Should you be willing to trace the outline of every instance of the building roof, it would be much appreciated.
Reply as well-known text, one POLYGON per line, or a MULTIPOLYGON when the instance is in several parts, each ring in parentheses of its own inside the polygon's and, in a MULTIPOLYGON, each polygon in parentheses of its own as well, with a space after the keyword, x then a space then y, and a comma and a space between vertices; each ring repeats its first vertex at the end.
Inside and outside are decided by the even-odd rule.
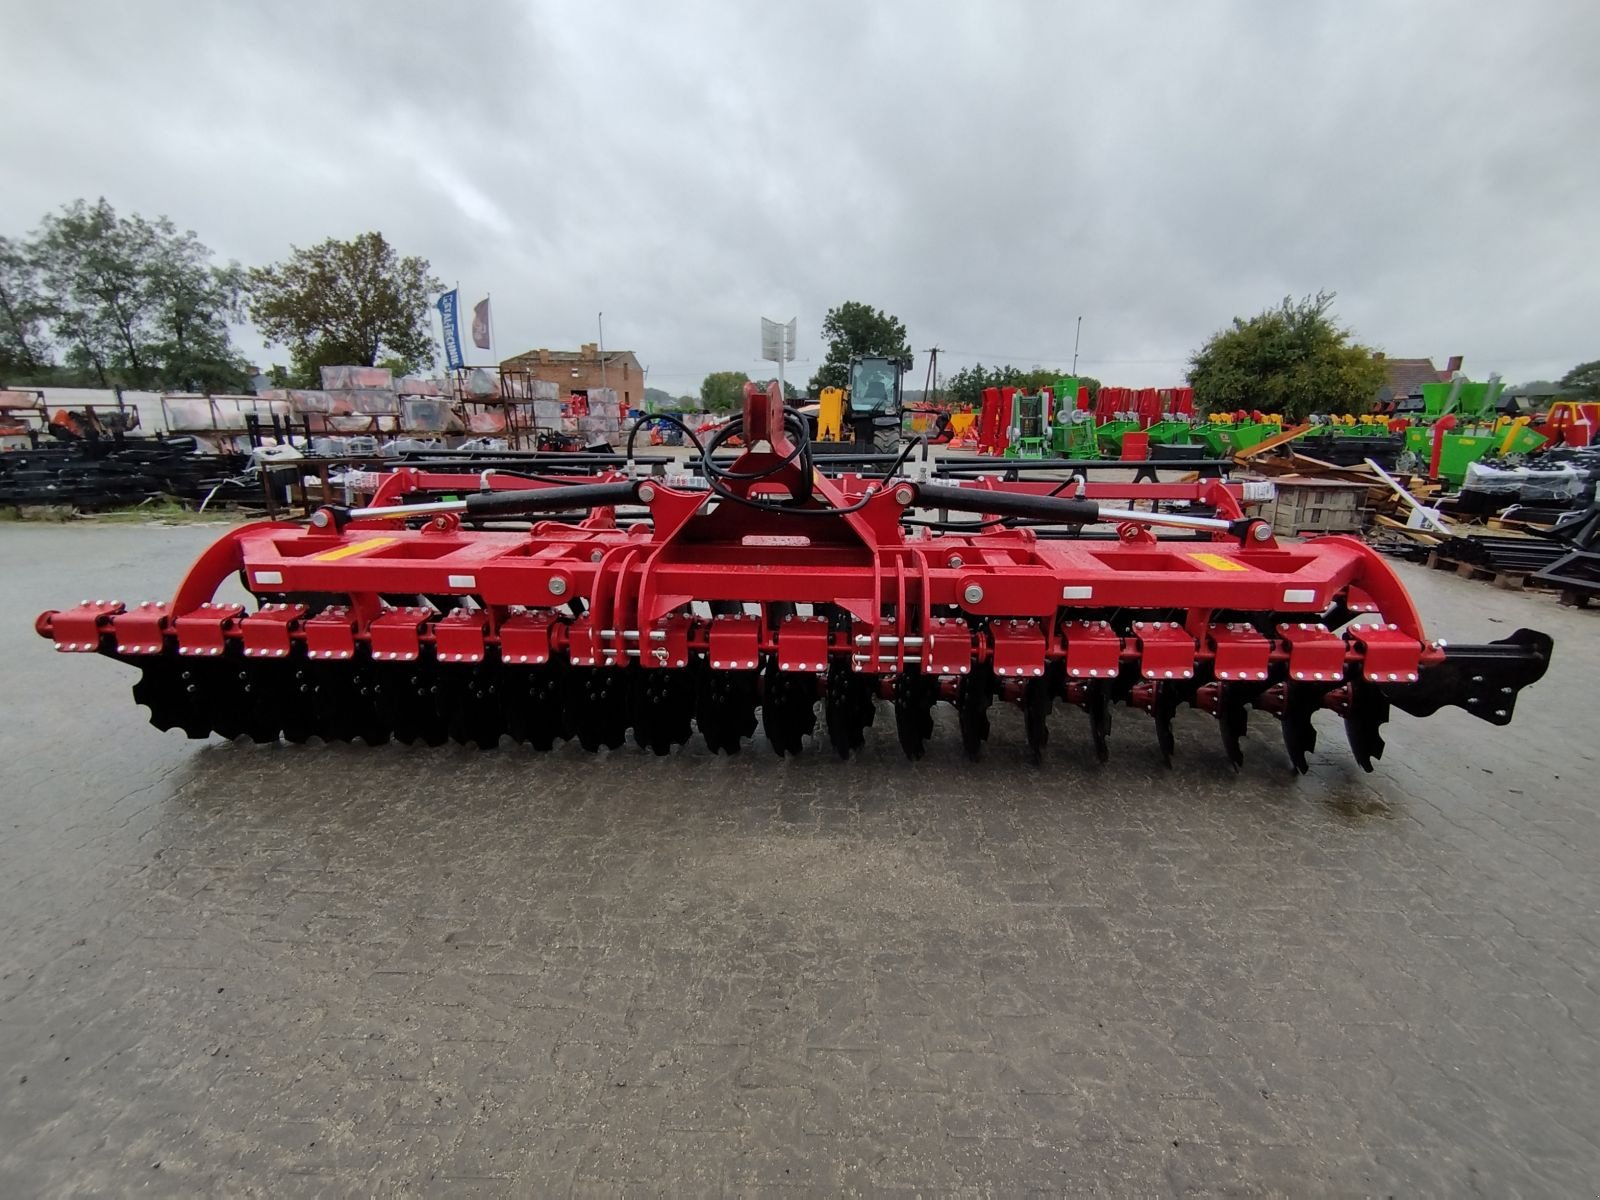
MULTIPOLYGON (((569 364, 598 361, 599 355, 585 350, 557 350, 533 349, 503 360, 507 363, 530 362, 534 363, 569 364)), ((627 349, 604 350, 603 357, 608 363, 627 356, 637 359, 634 351, 627 349)))
POLYGON ((1449 379, 1449 374, 1438 369, 1431 358, 1384 358, 1385 382, 1381 391, 1387 393, 1388 398, 1401 398, 1418 393, 1423 384, 1440 382, 1449 379))

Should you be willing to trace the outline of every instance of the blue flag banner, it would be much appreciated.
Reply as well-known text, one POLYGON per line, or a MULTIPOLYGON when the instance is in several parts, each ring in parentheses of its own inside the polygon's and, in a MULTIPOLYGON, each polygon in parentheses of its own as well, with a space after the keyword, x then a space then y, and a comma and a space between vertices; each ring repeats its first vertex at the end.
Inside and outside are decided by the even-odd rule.
POLYGON ((458 289, 453 289, 439 296, 436 306, 441 316, 444 338, 446 365, 448 370, 460 370, 464 368, 464 363, 458 321, 458 289))

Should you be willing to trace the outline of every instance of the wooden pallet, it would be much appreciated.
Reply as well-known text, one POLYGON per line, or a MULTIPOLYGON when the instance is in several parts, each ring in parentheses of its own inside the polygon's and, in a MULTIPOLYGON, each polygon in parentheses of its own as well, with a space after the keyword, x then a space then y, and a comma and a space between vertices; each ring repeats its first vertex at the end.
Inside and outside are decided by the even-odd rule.
POLYGON ((1532 578, 1530 572, 1499 571, 1481 564, 1464 562, 1446 557, 1436 550, 1430 551, 1425 564, 1434 570, 1451 571, 1463 578, 1490 583, 1494 586, 1507 590, 1558 591, 1556 586, 1532 578))

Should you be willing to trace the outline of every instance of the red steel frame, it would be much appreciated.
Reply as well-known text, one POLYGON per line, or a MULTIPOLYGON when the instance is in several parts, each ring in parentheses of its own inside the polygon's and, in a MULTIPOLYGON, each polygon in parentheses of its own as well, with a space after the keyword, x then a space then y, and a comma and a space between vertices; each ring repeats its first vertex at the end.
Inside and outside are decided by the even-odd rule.
MULTIPOLYGON (((1117 661, 1149 654, 1148 638, 1127 635, 1108 647, 1102 626, 1071 621, 1073 609, 1092 619, 1110 609, 1169 610, 1181 617, 1182 645, 1163 645, 1163 668, 1187 677, 1219 653, 1217 612, 1301 613, 1309 627, 1341 599, 1350 610, 1381 612, 1390 635, 1384 675, 1403 679, 1441 657, 1393 570, 1359 539, 1333 536, 1290 547, 1218 533, 1212 541, 1160 539, 1134 521, 1122 524, 1114 541, 1042 539, 1026 528, 906 536, 900 525, 904 497, 859 475, 815 476, 810 483, 820 501, 860 511, 796 524, 724 501, 706 513, 708 494, 645 483, 639 520, 619 522, 617 509, 601 508, 574 524, 542 520, 519 532, 470 529, 448 514, 412 530, 378 518, 323 526, 268 522, 228 532, 196 561, 170 604, 150 603, 131 611, 100 603, 40 618, 39 629, 64 649, 94 650, 107 631, 128 654, 175 636, 180 653, 215 653, 231 641, 251 645, 253 627, 285 653, 296 642, 325 657, 349 657, 359 645, 408 658, 448 630, 454 653, 471 662, 509 638, 534 662, 566 650, 578 661, 639 661, 642 667, 676 666, 691 651, 734 663, 766 655, 823 669, 830 654, 850 652, 856 670, 890 674, 910 664, 945 675, 1004 655, 1007 674, 1038 674, 1048 661, 1100 661, 1109 648, 1117 661), (836 604, 853 617, 849 632, 756 616, 696 618, 682 612, 693 601, 836 604), (212 602, 219 585, 240 571, 249 589, 265 596, 332 594, 348 599, 332 621, 293 604, 256 614, 212 602), (470 595, 483 607, 475 617, 379 623, 394 595, 470 595), (974 637, 964 622, 939 637, 936 613, 954 609, 993 621, 990 638, 974 637), (666 631, 669 655, 638 654, 641 631, 666 631), (576 597, 587 606, 582 617, 551 613, 576 597), (871 650, 856 654, 863 634, 871 650)), ((1211 480, 1192 483, 1087 483, 1079 494, 1094 500, 1190 501, 1231 519, 1242 516, 1237 485, 1211 480)), ((447 492, 530 488, 526 478, 404 469, 379 478, 374 507, 447 492)), ((975 490, 1043 495, 1061 487, 1053 482, 979 480, 967 484, 975 490)), ((1252 660, 1287 662, 1301 652, 1291 634, 1252 647, 1252 660)), ((1342 657, 1359 658, 1362 649, 1337 638, 1342 657)), ((788 453, 780 445, 746 460, 788 453)))

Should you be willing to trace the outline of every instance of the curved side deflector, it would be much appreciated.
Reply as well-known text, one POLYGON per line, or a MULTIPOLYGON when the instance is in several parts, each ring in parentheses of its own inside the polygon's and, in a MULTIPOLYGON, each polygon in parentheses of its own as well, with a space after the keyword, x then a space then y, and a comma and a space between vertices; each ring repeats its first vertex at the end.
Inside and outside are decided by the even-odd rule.
POLYGON ((1395 706, 1414 716, 1427 717, 1445 705, 1455 705, 1496 726, 1511 723, 1517 692, 1541 679, 1548 668, 1554 640, 1542 632, 1521 628, 1503 640, 1477 645, 1446 645, 1443 662, 1430 666, 1416 683, 1382 686, 1382 690, 1395 706))

